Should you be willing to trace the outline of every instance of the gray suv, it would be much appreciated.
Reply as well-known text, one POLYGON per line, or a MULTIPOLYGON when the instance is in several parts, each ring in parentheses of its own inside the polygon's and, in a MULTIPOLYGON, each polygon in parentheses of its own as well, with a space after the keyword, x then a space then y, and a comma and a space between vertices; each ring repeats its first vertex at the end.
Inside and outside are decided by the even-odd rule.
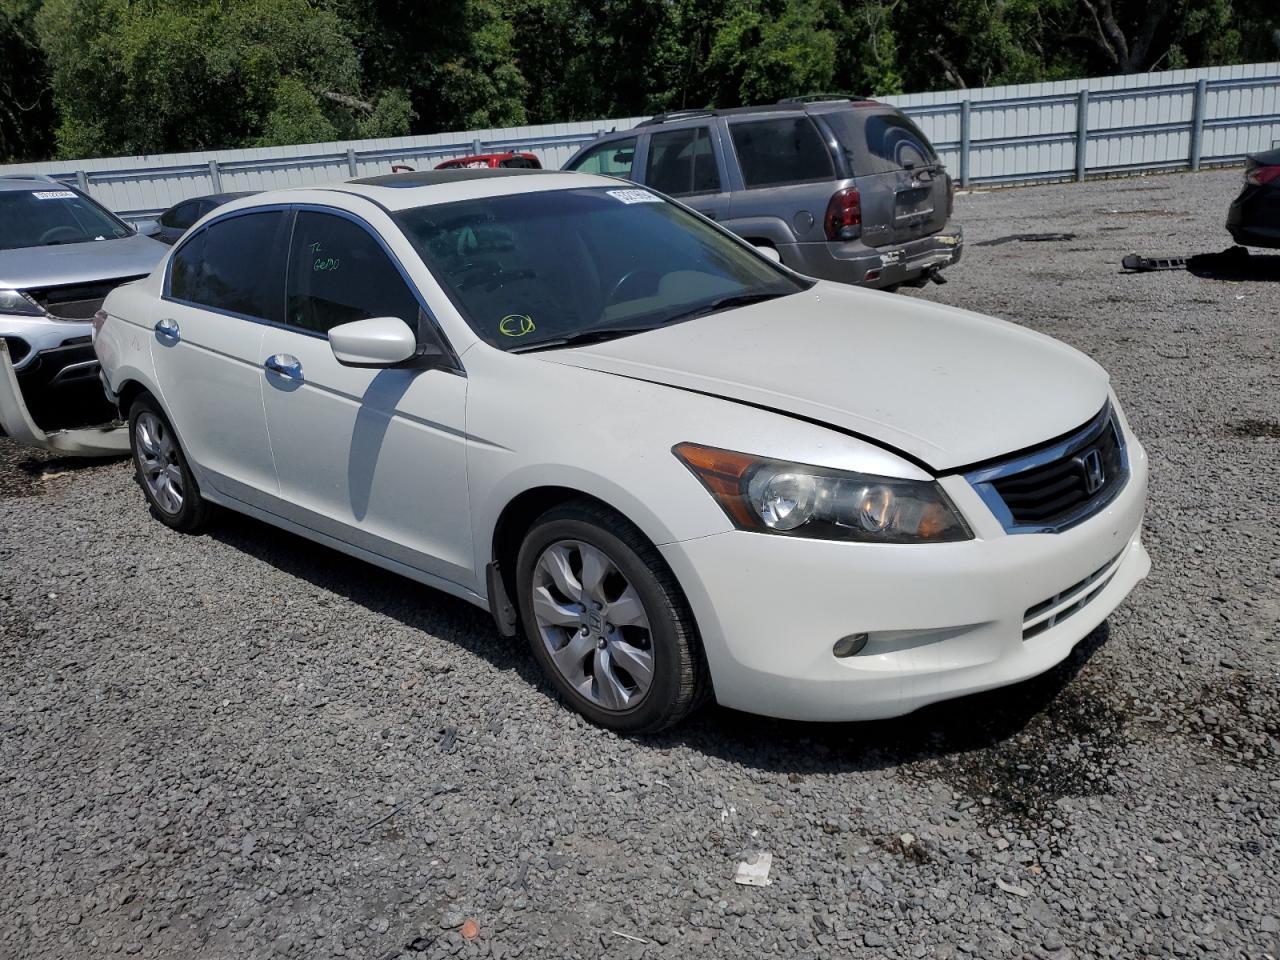
POLYGON ((89 386, 86 397, 95 402, 101 392, 98 382, 98 365, 91 340, 93 318, 108 293, 121 283, 148 275, 167 250, 163 244, 141 235, 90 198, 59 181, 35 175, 0 175, 0 337, 5 341, 23 393, 30 406, 78 386, 89 386))
POLYGON ((923 132, 896 108, 872 100, 818 96, 792 99, 765 106, 684 111, 659 115, 628 131, 610 133, 585 146, 568 161, 564 169, 622 177, 675 198, 760 247, 773 248, 787 266, 809 276, 882 288, 941 280, 938 271, 960 259, 963 239, 960 228, 949 223, 952 207, 952 182, 923 132))

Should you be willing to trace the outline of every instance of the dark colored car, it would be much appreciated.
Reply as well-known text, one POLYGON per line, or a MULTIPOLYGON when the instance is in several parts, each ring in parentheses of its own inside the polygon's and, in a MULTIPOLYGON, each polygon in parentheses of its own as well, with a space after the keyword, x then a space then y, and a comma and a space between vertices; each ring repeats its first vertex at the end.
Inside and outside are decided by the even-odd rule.
POLYGON ((506 152, 502 153, 481 154, 448 160, 436 165, 435 169, 489 168, 541 169, 542 166, 537 156, 531 153, 520 153, 506 152))
POLYGON ((175 205, 167 210, 151 223, 139 224, 140 232, 170 245, 174 243, 198 220, 214 209, 233 200, 252 195, 257 191, 227 192, 187 199, 175 205))
POLYGON ((1248 156, 1244 177, 1245 184, 1241 192, 1230 206, 1226 226, 1237 243, 1246 246, 1280 248, 1280 148, 1248 156))
POLYGON ((930 142, 913 122, 891 105, 860 98, 815 96, 744 108, 691 110, 659 115, 630 130, 607 134, 578 151, 564 169, 622 177, 671 196, 762 248, 774 250, 783 264, 809 276, 882 288, 922 283, 961 258, 962 231, 951 223, 953 185, 930 142))

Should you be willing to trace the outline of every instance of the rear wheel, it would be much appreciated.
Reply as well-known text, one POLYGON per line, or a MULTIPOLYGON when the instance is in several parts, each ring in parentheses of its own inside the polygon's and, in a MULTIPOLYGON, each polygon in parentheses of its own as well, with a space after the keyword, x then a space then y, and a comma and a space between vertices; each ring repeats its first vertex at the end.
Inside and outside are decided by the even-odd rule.
POLYGON ((183 532, 195 532, 207 522, 210 505, 202 498, 185 456, 170 423, 150 396, 142 395, 132 404, 129 416, 131 447, 137 479, 155 516, 166 525, 183 532))
POLYGON ((517 564, 517 589, 522 623, 536 659, 563 696, 594 723, 623 732, 648 734, 677 724, 702 702, 708 689, 705 664, 687 602, 661 556, 632 524, 604 507, 584 501, 555 507, 537 519, 520 548, 517 564))

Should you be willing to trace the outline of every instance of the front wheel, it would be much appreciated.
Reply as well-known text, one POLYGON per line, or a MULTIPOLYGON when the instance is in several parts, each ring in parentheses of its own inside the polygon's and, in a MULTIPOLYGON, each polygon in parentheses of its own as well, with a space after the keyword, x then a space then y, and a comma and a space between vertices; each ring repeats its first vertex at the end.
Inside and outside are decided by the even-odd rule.
POLYGON ((135 400, 129 412, 130 439, 137 480, 155 516, 166 525, 183 532, 195 532, 205 524, 210 510, 209 504, 201 497, 197 484, 171 425, 152 397, 144 395, 135 400))
POLYGON ((522 623, 536 659, 562 695, 592 722, 621 732, 651 733, 677 724, 704 700, 708 686, 705 664, 688 603, 659 553, 631 523, 604 507, 585 502, 554 507, 535 522, 521 546, 516 566, 517 588, 522 623))

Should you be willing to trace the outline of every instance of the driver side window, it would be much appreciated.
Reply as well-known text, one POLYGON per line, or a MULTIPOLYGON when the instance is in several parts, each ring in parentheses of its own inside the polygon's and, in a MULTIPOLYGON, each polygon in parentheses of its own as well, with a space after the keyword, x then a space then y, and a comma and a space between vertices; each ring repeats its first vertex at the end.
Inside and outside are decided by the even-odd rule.
POLYGON ((382 247, 363 227, 342 216, 311 211, 299 211, 294 229, 288 269, 286 321, 289 326, 325 335, 332 326, 363 319, 392 316, 402 319, 415 331, 419 329, 419 304, 408 284, 382 247))

